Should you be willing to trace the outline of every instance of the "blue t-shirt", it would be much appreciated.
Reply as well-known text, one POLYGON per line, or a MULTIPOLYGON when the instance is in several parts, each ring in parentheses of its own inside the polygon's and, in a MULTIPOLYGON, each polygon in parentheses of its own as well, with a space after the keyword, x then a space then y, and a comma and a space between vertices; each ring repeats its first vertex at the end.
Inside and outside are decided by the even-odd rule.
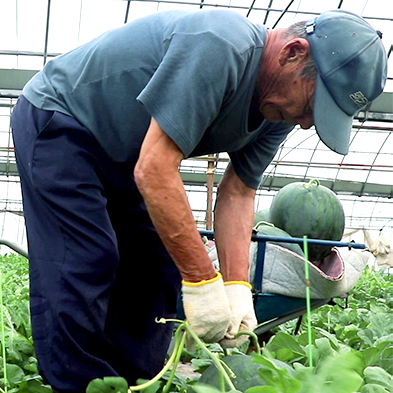
POLYGON ((111 158, 118 162, 128 161, 132 164, 136 163, 144 136, 153 117, 187 157, 219 152, 228 152, 237 175, 250 187, 257 189, 264 171, 287 134, 293 128, 283 123, 270 123, 263 119, 258 110, 256 91, 257 76, 266 37, 266 28, 251 23, 241 15, 227 10, 206 11, 172 11, 157 13, 140 19, 108 32, 80 47, 49 62, 24 88, 23 95, 34 105, 42 109, 59 111, 73 117, 90 130, 111 158))

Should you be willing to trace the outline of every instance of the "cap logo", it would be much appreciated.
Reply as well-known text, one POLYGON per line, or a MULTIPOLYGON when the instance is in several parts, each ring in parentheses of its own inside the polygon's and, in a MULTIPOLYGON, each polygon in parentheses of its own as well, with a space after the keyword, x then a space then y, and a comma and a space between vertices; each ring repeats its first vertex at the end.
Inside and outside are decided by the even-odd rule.
POLYGON ((369 104, 369 101, 364 95, 361 91, 359 91, 349 95, 349 96, 354 103, 358 106, 360 107, 364 107, 365 105, 369 104))
POLYGON ((314 32, 315 28, 315 23, 311 23, 313 24, 308 24, 305 26, 305 30, 306 34, 312 34, 314 32))

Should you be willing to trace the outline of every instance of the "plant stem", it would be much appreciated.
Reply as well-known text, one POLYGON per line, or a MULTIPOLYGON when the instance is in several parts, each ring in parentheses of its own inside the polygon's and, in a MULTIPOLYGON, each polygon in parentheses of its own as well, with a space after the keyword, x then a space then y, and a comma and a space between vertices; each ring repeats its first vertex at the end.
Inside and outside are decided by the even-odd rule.
POLYGON ((2 352, 3 362, 4 384, 4 392, 7 393, 8 391, 8 380, 7 376, 6 359, 5 335, 4 323, 3 294, 3 281, 2 272, 0 268, 0 312, 1 334, 1 340, 2 352))
POLYGON ((185 322, 181 321, 179 322, 182 322, 178 328, 177 329, 175 335, 175 346, 172 354, 163 368, 155 377, 148 381, 140 385, 132 386, 129 387, 128 392, 130 393, 134 391, 137 391, 142 390, 150 386, 157 381, 169 370, 171 366, 174 362, 177 356, 178 350, 183 340, 180 339, 180 334, 185 327, 185 322))
POLYGON ((234 337, 235 339, 242 335, 249 335, 252 340, 252 342, 255 348, 256 353, 259 355, 261 354, 261 351, 257 335, 253 332, 252 331, 242 330, 243 331, 239 331, 234 337))
POLYGON ((307 185, 304 187, 309 188, 315 185, 318 186, 320 185, 320 183, 318 179, 311 179, 307 185))
POLYGON ((178 322, 183 324, 189 333, 192 337, 201 347, 208 355, 212 360, 214 364, 217 368, 219 372, 223 374, 225 380, 229 386, 230 391, 231 390, 236 390, 236 389, 230 378, 222 365, 220 361, 206 346, 203 342, 196 334, 192 329, 188 323, 180 320, 174 319, 161 319, 161 320, 157 322, 165 323, 167 321, 178 322))
POLYGON ((312 337, 311 314, 311 306, 310 283, 309 271, 308 260, 308 247, 307 236, 303 236, 303 246, 305 258, 305 275, 306 295, 307 317, 308 330, 309 356, 309 363, 310 367, 313 367, 313 352, 312 337))
POLYGON ((264 225, 272 227, 275 227, 275 225, 266 221, 259 221, 254 227, 256 230, 260 227, 258 226, 264 225))
MULTIPOLYGON (((166 393, 168 392, 174 378, 178 363, 179 363, 183 348, 185 344, 187 335, 187 331, 184 331, 184 332, 179 345, 176 351, 177 354, 173 364, 173 367, 167 382, 162 391, 162 393, 166 393)), ((182 326, 182 330, 186 329, 182 326)))

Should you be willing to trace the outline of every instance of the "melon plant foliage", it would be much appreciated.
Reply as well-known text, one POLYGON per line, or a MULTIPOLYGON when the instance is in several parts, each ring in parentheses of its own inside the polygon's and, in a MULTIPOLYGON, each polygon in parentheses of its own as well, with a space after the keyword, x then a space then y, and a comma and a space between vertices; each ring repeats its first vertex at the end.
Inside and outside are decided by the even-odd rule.
MULTIPOLYGON (((291 321, 274 328, 274 335, 264 343, 261 355, 257 355, 247 344, 241 348, 224 351, 217 343, 208 346, 216 358, 237 357, 232 363, 237 381, 235 391, 246 393, 393 393, 393 275, 367 268, 349 297, 348 307, 344 308, 344 299, 335 299, 340 305, 320 307, 312 313, 312 330, 314 367, 310 367, 308 355, 307 321, 303 321, 298 335, 292 335, 296 321, 291 321), (252 372, 258 385, 251 387, 245 385, 241 378, 250 379, 250 373, 246 366, 251 362, 257 367, 252 372)), ((3 325, 5 340, 8 393, 52 393, 51 387, 45 384, 38 373, 29 317, 28 261, 24 258, 11 255, 0 258, 3 293, 3 325)), ((177 372, 171 378, 169 372, 160 379, 141 391, 145 393, 217 393, 231 390, 227 387, 223 390, 196 374, 195 378, 188 378, 177 372)), ((95 380, 88 386, 87 393, 129 393, 126 380, 120 377, 109 377, 95 380)), ((202 374, 211 367, 212 361, 200 345, 191 351, 182 349, 182 361, 191 363, 196 371, 202 374)), ((5 392, 3 359, 0 359, 0 389, 5 392)))
MULTIPOLYGON (((3 300, 3 324, 0 328, 4 330, 5 346, 6 354, 5 358, 6 362, 7 389, 9 393, 52 393, 51 386, 45 385, 38 371, 32 336, 30 320, 29 297, 28 262, 25 257, 12 255, 0 257, 1 280, 2 284, 3 300)), ((3 358, 3 354, 1 351, 0 374, 0 387, 4 392, 5 388, 3 358)))
MULTIPOLYGON (((248 393, 393 393, 393 276, 367 268, 363 276, 349 296, 348 308, 344 308, 344 300, 336 299, 340 304, 335 306, 327 305, 319 308, 312 313, 313 358, 315 366, 309 367, 307 321, 303 321, 299 335, 292 335, 296 321, 290 321, 274 329, 274 335, 264 344, 262 354, 257 354, 246 347, 225 351, 217 344, 209 345, 210 351, 229 365, 236 377, 232 378, 235 388, 229 387, 220 375, 205 352, 198 346, 191 352, 183 349, 183 361, 191 362, 202 376, 190 379, 180 375, 175 377, 168 388, 168 375, 147 389, 142 391, 146 393, 166 393, 170 392, 199 393, 239 392, 248 393), (234 361, 228 361, 232 356, 234 361)), ((88 389, 88 393, 102 393, 103 390, 88 389)))

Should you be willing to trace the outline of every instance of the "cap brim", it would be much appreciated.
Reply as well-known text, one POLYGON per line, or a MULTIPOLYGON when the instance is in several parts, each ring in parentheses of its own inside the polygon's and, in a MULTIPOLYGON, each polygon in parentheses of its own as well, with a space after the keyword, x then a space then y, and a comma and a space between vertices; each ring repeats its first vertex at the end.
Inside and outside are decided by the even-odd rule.
POLYGON ((336 104, 319 75, 318 76, 315 90, 313 110, 313 115, 315 127, 318 134, 323 143, 332 150, 340 154, 345 155, 348 153, 353 117, 347 114, 336 104))

